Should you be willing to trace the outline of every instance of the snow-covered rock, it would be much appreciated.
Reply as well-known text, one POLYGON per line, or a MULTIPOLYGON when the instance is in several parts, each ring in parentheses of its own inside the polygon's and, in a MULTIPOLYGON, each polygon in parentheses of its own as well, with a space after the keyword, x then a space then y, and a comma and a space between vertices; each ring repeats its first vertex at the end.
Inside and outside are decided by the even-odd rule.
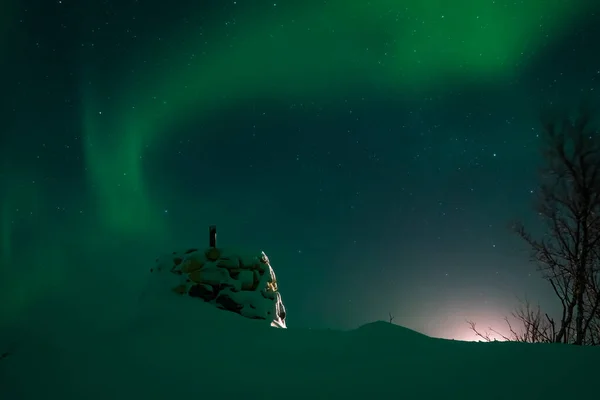
POLYGON ((156 259, 156 266, 150 270, 156 285, 152 285, 148 290, 154 293, 144 293, 153 297, 167 294, 190 297, 190 301, 202 300, 224 310, 235 312, 247 318, 265 320, 275 327, 286 328, 286 312, 278 289, 276 276, 268 258, 264 252, 251 255, 245 255, 215 247, 210 247, 204 250, 190 249, 156 259))

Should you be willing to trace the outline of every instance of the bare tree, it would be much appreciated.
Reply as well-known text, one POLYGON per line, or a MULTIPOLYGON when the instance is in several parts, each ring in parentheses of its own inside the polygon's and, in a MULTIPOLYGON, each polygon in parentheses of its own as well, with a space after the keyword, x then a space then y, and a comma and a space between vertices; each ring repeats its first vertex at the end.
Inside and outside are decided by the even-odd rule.
MULTIPOLYGON (((543 277, 551 286, 561 305, 561 316, 555 320, 547 314, 542 314, 540 308, 533 310, 528 303, 511 315, 522 325, 522 332, 513 331, 510 321, 506 319, 511 333, 509 338, 502 335, 502 339, 532 342, 549 342, 570 343, 578 345, 600 345, 600 132, 592 127, 592 110, 584 105, 574 119, 564 114, 557 119, 547 118, 543 124, 542 139, 543 167, 541 173, 536 210, 544 229, 543 236, 535 238, 521 223, 514 224, 514 230, 529 246, 532 258, 543 277)), ((476 334, 485 340, 489 340, 489 334, 477 332, 474 322, 469 322, 476 334)))
POLYGON ((547 314, 542 314, 540 306, 532 307, 528 300, 524 300, 519 307, 514 310, 511 314, 512 318, 506 317, 504 319, 508 328, 508 334, 504 334, 490 327, 485 331, 478 330, 474 321, 467 321, 471 329, 477 336, 485 341, 492 341, 498 338, 508 341, 526 342, 530 343, 545 342, 555 342, 556 330, 554 320, 547 314), (521 326, 520 330, 514 326, 515 324, 521 326))

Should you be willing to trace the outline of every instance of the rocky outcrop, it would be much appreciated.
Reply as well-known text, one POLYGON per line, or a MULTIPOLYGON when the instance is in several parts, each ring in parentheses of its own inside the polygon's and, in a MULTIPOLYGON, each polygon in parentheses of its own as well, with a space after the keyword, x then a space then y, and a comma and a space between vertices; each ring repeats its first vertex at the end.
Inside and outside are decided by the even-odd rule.
POLYGON ((181 252, 174 252, 170 255, 157 259, 156 267, 151 269, 151 274, 159 274, 161 278, 168 281, 167 287, 176 295, 189 297, 193 300, 201 300, 212 304, 221 309, 237 313, 245 317, 270 321, 272 326, 285 328, 286 312, 278 289, 276 276, 268 258, 264 252, 253 255, 243 255, 236 252, 213 247, 203 250, 191 249, 181 252))

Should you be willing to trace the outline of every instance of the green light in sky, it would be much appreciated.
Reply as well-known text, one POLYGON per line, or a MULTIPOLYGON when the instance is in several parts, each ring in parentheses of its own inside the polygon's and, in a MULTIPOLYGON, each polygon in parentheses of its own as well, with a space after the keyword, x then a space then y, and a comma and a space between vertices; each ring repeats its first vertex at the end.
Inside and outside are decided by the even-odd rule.
POLYGON ((146 188, 143 167, 145 148, 159 143, 174 124, 190 117, 201 118, 240 101, 267 98, 315 99, 341 97, 369 84, 422 97, 427 92, 490 80, 508 80, 518 75, 520 65, 542 45, 559 38, 584 10, 585 0, 527 0, 518 2, 502 0, 381 0, 361 1, 334 0, 327 2, 304 2, 244 11, 234 19, 215 18, 212 26, 186 27, 170 36, 170 43, 181 43, 168 52, 155 53, 149 43, 147 53, 122 63, 123 71, 136 70, 135 75, 115 83, 115 103, 105 104, 88 90, 84 125, 86 137, 86 158, 89 183, 98 198, 102 219, 110 229, 125 233, 135 233, 159 228, 159 222, 153 211, 157 208, 146 188), (159 68, 149 61, 167 59, 169 64, 159 68))

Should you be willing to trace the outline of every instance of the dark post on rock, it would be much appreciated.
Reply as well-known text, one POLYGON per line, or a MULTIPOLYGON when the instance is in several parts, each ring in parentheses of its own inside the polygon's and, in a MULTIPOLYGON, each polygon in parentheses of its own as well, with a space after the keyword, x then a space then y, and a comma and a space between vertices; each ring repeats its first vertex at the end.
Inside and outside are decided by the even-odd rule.
POLYGON ((212 225, 210 226, 209 227, 209 245, 211 248, 215 248, 216 246, 216 242, 217 230, 216 225, 212 225))

